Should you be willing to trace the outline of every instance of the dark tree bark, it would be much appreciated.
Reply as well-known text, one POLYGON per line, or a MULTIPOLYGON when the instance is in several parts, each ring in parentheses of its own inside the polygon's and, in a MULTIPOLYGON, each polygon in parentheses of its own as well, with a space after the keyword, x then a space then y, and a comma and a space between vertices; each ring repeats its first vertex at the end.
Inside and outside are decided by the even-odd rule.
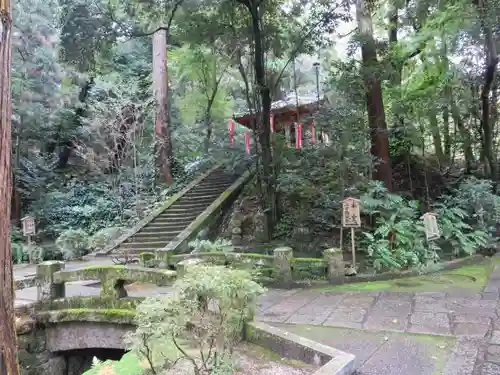
POLYGON ((171 168, 171 142, 170 137, 171 133, 170 128, 168 112, 168 87, 167 64, 167 31, 164 29, 158 29, 153 35, 153 83, 156 102, 156 107, 155 130, 157 150, 157 167, 162 181, 169 185, 173 183, 171 168))
POLYGON ((492 120, 490 93, 496 77, 496 71, 499 60, 497 53, 496 43, 492 29, 487 20, 488 4, 487 0, 478 0, 476 3, 480 16, 480 22, 482 31, 484 35, 485 41, 486 58, 483 85, 480 96, 481 100, 481 111, 480 124, 482 131, 482 155, 484 160, 486 176, 496 180, 498 178, 496 160, 493 150, 493 146, 494 142, 493 137, 493 129, 495 125, 492 120))
POLYGON ((12 60, 11 47, 12 8, 10 0, 0 0, 0 132, 0 334, 1 368, 2 374, 11 375, 19 375, 19 368, 17 363, 14 306, 14 286, 10 240, 10 219, 12 186, 11 123, 12 108, 11 101, 11 64, 12 60))
POLYGON ((256 126, 256 130, 260 147, 260 154, 262 169, 262 173, 261 177, 263 196, 263 207, 266 218, 266 232, 268 240, 272 239, 273 230, 278 218, 277 201, 277 196, 275 188, 275 172, 273 164, 270 135, 270 122, 271 100, 270 88, 266 80, 264 57, 265 52, 264 43, 264 37, 261 25, 260 5, 262 1, 256 0, 237 0, 246 7, 250 14, 254 46, 254 64, 255 78, 261 101, 261 108, 256 126))
POLYGON ((371 154, 378 160, 379 164, 374 170, 372 178, 383 182, 388 191, 392 191, 392 169, 389 154, 389 150, 388 133, 383 102, 382 90, 380 76, 380 65, 377 59, 376 45, 373 35, 372 19, 366 0, 357 0, 356 5, 356 15, 359 33, 362 39, 362 47, 361 48, 364 74, 364 79, 366 87, 366 99, 368 116, 368 120, 371 136, 371 154))

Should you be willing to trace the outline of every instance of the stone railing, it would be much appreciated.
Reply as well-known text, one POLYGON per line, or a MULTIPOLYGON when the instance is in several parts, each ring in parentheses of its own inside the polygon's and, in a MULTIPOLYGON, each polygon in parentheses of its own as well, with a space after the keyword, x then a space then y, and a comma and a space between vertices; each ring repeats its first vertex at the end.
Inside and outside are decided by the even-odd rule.
POLYGON ((45 262, 37 265, 37 275, 38 299, 42 309, 48 310, 69 309, 133 309, 140 302, 139 298, 128 298, 125 286, 127 282, 149 283, 158 286, 168 286, 173 284, 176 278, 177 272, 164 269, 156 269, 133 266, 91 266, 73 270, 64 270, 65 263, 61 262, 45 262), (94 285, 100 287, 100 296, 80 296, 66 297, 66 282, 94 281, 94 285))
POLYGON ((286 286, 305 280, 334 280, 344 275, 344 263, 340 249, 325 249, 323 258, 294 258, 292 249, 286 246, 274 249, 274 255, 268 255, 248 253, 218 252, 183 254, 172 254, 162 259, 153 259, 146 253, 140 257, 149 267, 160 263, 169 269, 134 266, 92 266, 71 270, 64 270, 65 262, 44 262, 37 266, 37 282, 40 310, 51 311, 71 309, 80 314, 76 309, 92 310, 92 314, 103 315, 95 310, 104 309, 133 310, 143 298, 129 297, 125 288, 126 283, 153 284, 157 286, 171 286, 178 276, 182 276, 186 268, 193 264, 201 264, 222 265, 238 269, 246 269, 251 271, 257 281, 267 284, 286 286), (87 294, 92 287, 100 288, 100 292, 89 296, 72 293, 73 296, 66 296, 66 283, 88 281, 85 286, 87 294))
POLYGON ((344 276, 345 265, 342 250, 333 248, 325 250, 322 258, 293 258, 293 249, 289 247, 281 247, 274 249, 273 255, 267 255, 251 253, 217 252, 205 252, 186 254, 175 254, 171 252, 163 253, 161 257, 155 259, 153 253, 144 253, 140 255, 141 261, 146 266, 158 265, 165 268, 174 269, 181 275, 186 266, 195 263, 205 263, 253 270, 258 273, 257 279, 265 283, 287 285, 294 281, 313 280, 333 280, 344 276))

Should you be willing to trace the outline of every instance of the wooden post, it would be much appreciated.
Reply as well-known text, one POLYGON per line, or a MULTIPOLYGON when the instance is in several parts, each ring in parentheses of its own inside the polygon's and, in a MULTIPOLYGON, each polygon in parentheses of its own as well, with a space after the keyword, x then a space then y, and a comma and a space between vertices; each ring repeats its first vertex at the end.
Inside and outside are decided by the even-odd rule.
POLYGON ((354 268, 356 264, 355 244, 355 232, 354 227, 351 227, 351 237, 352 255, 352 262, 354 268))
MULTIPOLYGON (((351 228, 351 241, 352 261, 352 265, 354 269, 356 265, 355 244, 355 233, 354 228, 358 228, 361 226, 360 213, 360 205, 359 200, 351 197, 348 197, 342 200, 342 225, 341 234, 343 231, 343 227, 351 228)), ((342 236, 341 239, 342 242, 342 236)))

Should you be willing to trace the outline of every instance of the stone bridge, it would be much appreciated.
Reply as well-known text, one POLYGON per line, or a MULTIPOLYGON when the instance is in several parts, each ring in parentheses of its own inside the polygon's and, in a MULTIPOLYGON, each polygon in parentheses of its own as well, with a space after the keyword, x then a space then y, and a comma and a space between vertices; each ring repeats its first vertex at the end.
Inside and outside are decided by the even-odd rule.
POLYGON ((134 319, 136 306, 147 296, 170 294, 177 276, 182 275, 187 265, 201 262, 238 268, 256 269, 260 271, 258 278, 261 282, 288 285, 301 276, 304 270, 322 275, 326 279, 338 277, 343 270, 343 263, 338 259, 342 254, 333 250, 326 251, 323 259, 294 258, 291 248, 277 248, 272 255, 228 253, 208 253, 184 254, 158 253, 158 259, 142 259, 144 266, 156 261, 168 268, 149 268, 137 265, 97 265, 85 266, 74 269, 66 269, 63 262, 47 262, 37 265, 36 274, 31 282, 25 281, 25 289, 17 292, 16 309, 21 367, 33 370, 23 372, 30 375, 79 375, 89 367, 94 356, 106 359, 122 355, 127 348, 123 336, 134 329, 134 319), (28 288, 37 295, 29 304, 18 304, 19 299, 28 288))
POLYGON ((24 374, 43 375, 79 375, 90 368, 94 356, 100 359, 118 359, 127 349, 124 336, 135 329, 133 320, 137 304, 148 295, 168 292, 168 287, 172 285, 176 278, 176 272, 164 269, 154 269, 135 266, 90 266, 72 270, 65 270, 63 262, 46 262, 37 266, 36 277, 37 298, 35 303, 16 307, 19 355, 19 359, 24 374), (128 295, 127 288, 135 283, 149 286, 143 295, 128 295))

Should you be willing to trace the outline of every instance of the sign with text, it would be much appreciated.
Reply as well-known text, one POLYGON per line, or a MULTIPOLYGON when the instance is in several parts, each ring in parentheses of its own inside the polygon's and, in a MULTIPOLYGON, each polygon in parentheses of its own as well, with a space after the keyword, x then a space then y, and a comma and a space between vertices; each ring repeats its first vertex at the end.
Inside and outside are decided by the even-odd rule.
POLYGON ((346 197, 342 202, 342 226, 345 227, 356 228, 361 227, 360 210, 360 200, 350 197, 346 197))
POLYGON ((439 238, 440 238, 440 231, 437 222, 437 214, 430 212, 428 212, 423 215, 422 215, 421 219, 423 219, 426 237, 427 241, 435 240, 439 238))
POLYGON ((36 234, 35 221, 34 217, 30 216, 27 216, 22 219, 23 236, 29 236, 34 235, 36 234))

